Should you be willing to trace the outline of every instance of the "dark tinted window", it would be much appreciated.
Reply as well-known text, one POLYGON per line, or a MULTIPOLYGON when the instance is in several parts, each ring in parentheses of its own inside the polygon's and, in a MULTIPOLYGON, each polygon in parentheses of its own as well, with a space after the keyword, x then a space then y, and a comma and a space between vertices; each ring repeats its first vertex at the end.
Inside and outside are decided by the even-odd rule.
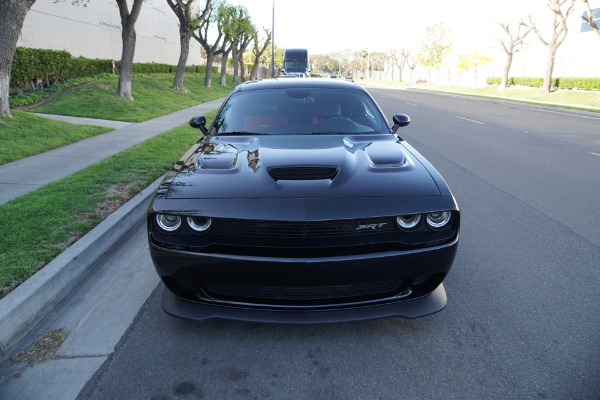
POLYGON ((367 95, 359 91, 295 88, 293 89, 282 89, 239 92, 231 96, 215 120, 212 133, 243 132, 265 134, 315 134, 338 133, 389 133, 389 128, 373 102, 367 95))

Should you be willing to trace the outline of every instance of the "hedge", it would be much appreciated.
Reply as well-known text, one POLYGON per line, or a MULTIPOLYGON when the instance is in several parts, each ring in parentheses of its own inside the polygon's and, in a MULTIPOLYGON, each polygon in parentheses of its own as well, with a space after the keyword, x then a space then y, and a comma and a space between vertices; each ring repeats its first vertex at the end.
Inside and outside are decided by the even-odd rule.
MULTIPOLYGON (((552 82, 552 86, 559 89, 569 90, 573 89, 584 90, 600 90, 600 78, 589 78, 567 77, 560 78, 554 78, 552 82)), ((509 77, 508 83, 511 86, 543 87, 544 78, 525 77, 509 77)), ((498 85, 502 82, 500 77, 490 77, 486 79, 488 85, 498 85)))
MULTIPOLYGON (((104 59, 90 59, 82 57, 73 57, 68 51, 63 51, 18 47, 15 52, 11 71, 10 88, 23 89, 31 82, 37 87, 39 82, 44 87, 48 87, 57 83, 80 78, 84 78, 105 73, 112 73, 112 60, 104 59)), ((134 63, 133 73, 175 73, 177 66, 157 63, 134 63)), ((206 66, 187 66, 185 71, 189 73, 202 73, 206 72, 206 66)), ((119 73, 119 61, 115 59, 115 72, 119 73)), ((213 66, 213 72, 218 74, 218 67, 213 66)))

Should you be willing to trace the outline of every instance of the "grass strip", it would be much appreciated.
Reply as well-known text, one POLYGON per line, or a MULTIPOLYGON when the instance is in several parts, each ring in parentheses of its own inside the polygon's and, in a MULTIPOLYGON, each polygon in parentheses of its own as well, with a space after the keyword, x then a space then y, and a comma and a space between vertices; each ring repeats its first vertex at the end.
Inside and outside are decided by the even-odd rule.
POLYGON ((498 86, 494 85, 489 85, 478 88, 462 86, 452 86, 428 84, 408 84, 399 82, 370 80, 364 82, 405 88, 426 90, 480 97, 491 99, 498 99, 530 104, 534 104, 578 110, 596 112, 600 112, 600 91, 566 90, 558 90, 548 93, 541 93, 539 88, 511 86, 502 92, 498 92, 498 86))
POLYGON ((0 165, 6 164, 24 158, 50 150, 84 139, 111 131, 112 128, 69 123, 47 119, 19 111, 12 111, 13 118, 0 118, 0 165))
MULTIPOLYGON (((154 137, 58 181, 49 184, 0 206, 0 266, 0 299, 62 252, 71 244, 91 230, 110 213, 169 170, 172 166, 201 136, 201 132, 186 124, 154 137)), ((213 119, 216 111, 207 115, 208 119, 213 119)))
POLYGON ((204 79, 204 74, 186 74, 184 83, 189 92, 183 92, 172 89, 174 75, 147 76, 134 78, 132 82, 132 94, 134 101, 127 100, 117 95, 118 83, 116 79, 101 78, 97 81, 85 84, 64 92, 58 96, 28 110, 34 112, 133 122, 140 122, 225 96, 231 92, 233 85, 222 86, 219 82, 219 76, 213 78, 212 88, 203 87, 204 79))

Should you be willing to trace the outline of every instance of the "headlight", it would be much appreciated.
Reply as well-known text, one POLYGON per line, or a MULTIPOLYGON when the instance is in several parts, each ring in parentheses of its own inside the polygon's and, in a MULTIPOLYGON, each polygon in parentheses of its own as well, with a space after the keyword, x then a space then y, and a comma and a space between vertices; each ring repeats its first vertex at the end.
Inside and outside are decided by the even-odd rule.
POLYGON ((407 215, 396 217, 396 221, 398 226, 403 230, 409 230, 413 229, 418 225, 421 220, 421 216, 420 214, 417 214, 413 215, 407 215))
POLYGON ((433 229, 442 229, 447 226, 451 219, 451 211, 441 211, 439 212, 432 212, 427 214, 426 220, 429 227, 433 229))
POLYGON ((177 230, 181 225, 181 217, 174 215, 160 214, 156 214, 156 221, 159 227, 163 230, 167 232, 173 232, 177 230))
POLYGON ((188 225, 193 231, 198 232, 204 232, 208 230, 211 226, 212 224, 212 220, 211 218, 201 217, 188 217, 187 219, 187 223, 188 225))

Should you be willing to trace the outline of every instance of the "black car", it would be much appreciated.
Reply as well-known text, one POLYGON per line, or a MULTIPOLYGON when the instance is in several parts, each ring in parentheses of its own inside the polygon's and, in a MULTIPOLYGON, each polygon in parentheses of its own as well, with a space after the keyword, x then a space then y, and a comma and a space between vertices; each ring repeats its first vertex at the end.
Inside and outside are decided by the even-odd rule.
POLYGON ((242 84, 231 92, 208 128, 204 117, 194 117, 189 123, 205 134, 166 175, 149 208, 147 219, 149 246, 154 265, 166 288, 161 304, 165 312, 176 317, 198 320, 220 318, 252 321, 298 323, 336 322, 388 317, 420 317, 440 311, 447 303, 443 282, 453 263, 458 243, 460 219, 458 204, 439 172, 419 153, 397 134, 397 129, 411 122, 405 114, 394 115, 392 128, 369 93, 359 85, 344 80, 308 79, 274 79, 242 84))

